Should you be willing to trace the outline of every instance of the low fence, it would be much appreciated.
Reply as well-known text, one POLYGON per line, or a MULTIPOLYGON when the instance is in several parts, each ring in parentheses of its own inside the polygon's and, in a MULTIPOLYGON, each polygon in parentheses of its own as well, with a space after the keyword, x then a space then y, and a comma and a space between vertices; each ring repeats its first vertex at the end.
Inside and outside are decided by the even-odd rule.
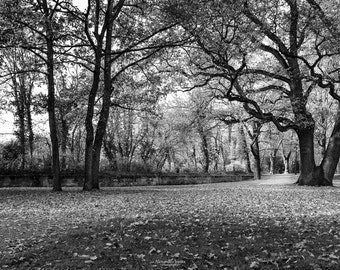
MULTIPOLYGON (((247 174, 232 174, 218 175, 196 174, 169 174, 155 175, 125 174, 102 174, 100 177, 100 186, 105 187, 134 186, 157 185, 174 185, 197 184, 201 184, 225 182, 233 182, 253 179, 253 175, 247 174)), ((26 174, 22 175, 0 175, 0 187, 52 187, 53 178, 52 175, 44 174, 26 174)), ((84 178, 79 174, 68 174, 62 176, 62 186, 67 187, 82 187, 84 178)))

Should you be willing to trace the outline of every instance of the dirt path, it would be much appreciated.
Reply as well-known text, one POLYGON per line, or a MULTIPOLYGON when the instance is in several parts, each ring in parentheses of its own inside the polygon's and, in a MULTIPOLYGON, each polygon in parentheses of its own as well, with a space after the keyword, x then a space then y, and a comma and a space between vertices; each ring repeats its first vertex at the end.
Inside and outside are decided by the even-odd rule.
POLYGON ((283 185, 292 184, 296 182, 298 178, 299 175, 291 174, 277 174, 273 175, 263 175, 261 180, 256 180, 255 183, 261 185, 283 185))
MULTIPOLYGON (((294 184, 297 180, 299 176, 298 174, 275 174, 273 175, 262 175, 262 178, 263 179, 254 181, 255 184, 262 185, 285 185, 294 184)), ((333 183, 334 186, 340 186, 340 174, 339 176, 338 174, 334 176, 333 183)))

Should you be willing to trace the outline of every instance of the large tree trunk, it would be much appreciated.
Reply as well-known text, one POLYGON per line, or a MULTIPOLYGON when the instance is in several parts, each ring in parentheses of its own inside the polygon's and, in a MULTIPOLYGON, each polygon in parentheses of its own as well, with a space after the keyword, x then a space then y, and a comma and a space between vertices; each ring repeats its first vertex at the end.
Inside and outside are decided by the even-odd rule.
POLYGON ((100 157, 102 145, 106 130, 109 114, 111 103, 111 95, 113 90, 111 77, 112 57, 111 59, 112 45, 113 22, 111 19, 113 8, 113 3, 109 3, 107 10, 106 23, 107 28, 106 33, 105 49, 104 62, 104 88, 102 106, 96 130, 95 138, 93 146, 92 169, 92 188, 99 189, 99 177, 100 157))
MULTIPOLYGON (((335 160, 339 161, 339 153, 335 152, 336 147, 340 147, 340 141, 333 140, 334 144, 328 145, 331 146, 327 150, 328 154, 326 154, 323 161, 320 166, 315 166, 314 153, 314 128, 309 128, 311 129, 297 130, 299 141, 300 151, 300 155, 301 173, 299 177, 297 182, 299 185, 318 186, 327 186, 332 185, 332 180, 335 170, 333 170, 335 160), (329 178, 331 175, 331 180, 325 178, 325 170, 326 168, 329 178)), ((336 168, 337 161, 335 165, 336 168)))
POLYGON ((298 140, 299 138, 300 156, 300 161, 301 173, 297 182, 299 185, 318 186, 331 186, 336 168, 339 160, 340 154, 340 112, 338 111, 337 118, 326 150, 322 161, 320 165, 316 166, 314 158, 314 125, 308 128, 302 129, 297 130, 298 140))
POLYGON ((88 100, 87 112, 85 122, 86 135, 85 144, 85 173, 83 189, 84 191, 88 191, 92 190, 92 181, 93 177, 92 166, 94 135, 94 130, 92 121, 94 116, 94 110, 96 95, 99 87, 100 79, 100 69, 101 67, 100 62, 101 54, 98 50, 96 53, 96 64, 95 69, 93 73, 93 77, 92 84, 88 100))
POLYGON ((100 118, 97 125, 95 140, 93 145, 92 168, 92 188, 95 189, 99 189, 99 178, 100 158, 101 150, 108 120, 110 107, 110 98, 112 91, 111 85, 110 78, 107 78, 109 82, 105 82, 105 88, 108 88, 104 90, 102 109, 100 114, 100 118))
MULTIPOLYGON (((100 18, 102 10, 101 1, 95 0, 95 28, 94 35, 96 36, 97 44, 92 43, 92 46, 95 50, 95 63, 94 76, 91 91, 89 96, 86 123, 86 130, 87 134, 86 138, 85 161, 85 178, 83 190, 99 189, 99 184, 98 179, 100 159, 100 154, 109 114, 110 104, 111 103, 110 99, 112 92, 111 68, 112 64, 112 59, 111 55, 112 49, 112 41, 113 23, 119 14, 125 0, 121 0, 113 7, 115 1, 108 1, 105 17, 105 21, 100 29, 101 18, 100 18), (99 86, 101 69, 101 65, 104 35, 106 30, 105 38, 104 69, 104 85, 103 102, 98 123, 97 125, 95 137, 94 136, 93 120, 95 100, 99 86)), ((87 24, 86 23, 85 31, 88 39, 93 41, 87 24)))
POLYGON ((52 161, 53 183, 53 191, 62 191, 60 171, 59 150, 56 115, 55 112, 55 96, 54 73, 54 59, 53 36, 53 32, 52 23, 49 17, 50 17, 48 4, 46 0, 44 0, 43 3, 44 12, 46 17, 46 34, 47 56, 47 70, 48 92, 48 98, 47 102, 49 122, 50 136, 52 148, 52 161))
MULTIPOLYGON (((100 158, 101 150, 103 142, 103 138, 104 138, 109 115, 111 90, 110 89, 110 93, 104 93, 103 100, 104 98, 103 103, 99 121, 97 126, 95 140, 93 145, 92 162, 92 188, 95 189, 99 189, 99 178, 100 158), (105 100, 106 97, 106 102, 105 100)), ((110 86, 112 85, 109 82, 110 86)))
POLYGON ((300 185, 318 185, 315 178, 313 177, 314 173, 313 173, 316 168, 315 166, 314 151, 314 126, 306 129, 301 129, 297 131, 299 141, 300 155, 300 164, 301 172, 297 183, 300 185))
MULTIPOLYGON (((95 37, 97 44, 95 44, 90 32, 89 24, 90 18, 88 17, 86 18, 85 29, 85 33, 92 46, 92 48, 94 51, 94 66, 92 84, 88 99, 87 111, 86 115, 85 124, 86 135, 85 144, 85 172, 83 188, 84 191, 88 191, 92 190, 93 180, 93 170, 92 172, 93 164, 93 155, 94 147, 93 149, 94 139, 94 129, 93 125, 94 111, 97 93, 99 88, 100 81, 101 67, 103 39, 103 35, 100 34, 101 31, 105 31, 105 29, 100 30, 100 14, 101 6, 100 1, 97 0, 93 2, 94 6, 95 14, 93 19, 94 21, 94 29, 93 33, 95 37)), ((89 4, 88 9, 90 9, 90 1, 89 4)))
POLYGON ((53 191, 62 191, 60 172, 59 151, 59 146, 57 132, 57 124, 55 112, 55 101, 54 78, 54 74, 53 53, 53 49, 52 40, 48 42, 48 64, 47 62, 48 68, 48 110, 49 122, 50 136, 52 148, 52 161, 53 183, 53 191))
POLYGON ((322 161, 320 165, 320 168, 322 168, 323 176, 323 183, 321 184, 328 185, 332 185, 334 175, 339 161, 340 155, 340 111, 338 111, 338 113, 336 121, 330 138, 329 139, 328 145, 322 161))
POLYGON ((336 167, 339 160, 340 152, 340 123, 338 120, 334 127, 334 129, 331 137, 323 160, 319 166, 315 166, 314 153, 314 128, 302 130, 297 130, 299 141, 300 151, 300 155, 301 173, 297 182, 299 185, 318 186, 331 186, 336 167))
POLYGON ((100 75, 100 59, 96 64, 95 70, 93 74, 92 86, 90 92, 87 104, 87 109, 85 123, 86 134, 85 145, 85 176, 83 190, 87 191, 92 190, 92 169, 93 147, 94 135, 93 122, 92 124, 94 113, 94 108, 96 97, 97 92, 99 87, 100 75))

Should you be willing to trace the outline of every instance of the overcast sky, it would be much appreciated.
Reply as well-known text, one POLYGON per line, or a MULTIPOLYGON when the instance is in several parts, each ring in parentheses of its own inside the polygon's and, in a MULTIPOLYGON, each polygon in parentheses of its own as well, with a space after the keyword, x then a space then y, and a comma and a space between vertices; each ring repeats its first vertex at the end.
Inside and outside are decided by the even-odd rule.
POLYGON ((81 11, 82 10, 85 9, 87 6, 88 1, 86 0, 73 0, 74 5, 77 5, 81 11))

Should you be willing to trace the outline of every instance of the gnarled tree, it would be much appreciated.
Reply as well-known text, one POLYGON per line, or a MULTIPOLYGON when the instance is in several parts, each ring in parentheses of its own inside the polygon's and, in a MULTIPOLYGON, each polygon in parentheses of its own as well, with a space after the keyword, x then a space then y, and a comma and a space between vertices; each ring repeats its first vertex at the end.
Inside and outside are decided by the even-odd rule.
POLYGON ((336 101, 340 100, 337 90, 337 79, 334 75, 339 71, 338 61, 331 61, 331 57, 337 57, 339 53, 338 40, 338 24, 327 16, 327 1, 322 4, 312 0, 306 1, 294 0, 258 1, 246 0, 236 1, 212 1, 191 3, 178 1, 169 4, 168 13, 184 27, 196 40, 196 48, 190 51, 190 61, 192 65, 191 76, 195 76, 201 86, 210 87, 218 98, 241 102, 244 108, 250 115, 267 122, 273 122, 279 131, 295 130, 299 140, 301 173, 297 183, 301 185, 332 185, 332 181, 340 153, 340 119, 338 115, 323 160, 317 166, 314 155, 314 141, 315 121, 309 109, 309 97, 312 91, 327 91, 336 101))

